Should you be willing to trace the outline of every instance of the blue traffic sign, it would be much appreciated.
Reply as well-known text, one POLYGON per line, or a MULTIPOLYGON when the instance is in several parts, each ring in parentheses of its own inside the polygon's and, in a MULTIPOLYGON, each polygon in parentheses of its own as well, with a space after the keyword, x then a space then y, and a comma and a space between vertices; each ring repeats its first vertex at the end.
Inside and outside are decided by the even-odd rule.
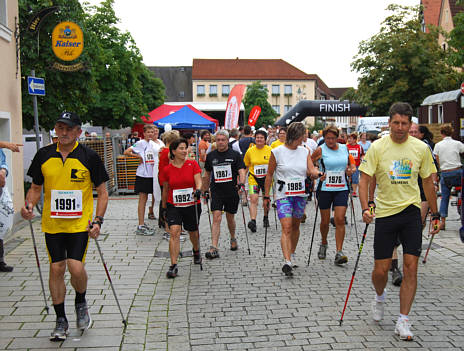
POLYGON ((45 96, 45 82, 43 78, 33 77, 28 77, 28 92, 30 95, 34 95, 45 96))

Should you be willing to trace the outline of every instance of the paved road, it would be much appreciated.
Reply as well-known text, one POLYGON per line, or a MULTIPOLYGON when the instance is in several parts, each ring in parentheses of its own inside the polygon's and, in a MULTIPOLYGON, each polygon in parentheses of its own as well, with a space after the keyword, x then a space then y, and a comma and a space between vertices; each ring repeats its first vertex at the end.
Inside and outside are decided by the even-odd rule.
MULTIPOLYGON (((193 264, 191 257, 180 259, 179 276, 173 280, 166 279, 165 274, 170 263, 168 258, 154 256, 155 251, 166 253, 169 247, 159 231, 154 237, 135 236, 137 200, 133 197, 111 197, 100 242, 114 284, 129 325, 125 331, 94 242, 90 243, 86 259, 89 276, 88 300, 95 324, 82 338, 74 329, 74 293, 68 281, 67 314, 72 327, 71 336, 63 343, 53 343, 47 338, 54 325, 55 313, 46 314, 28 225, 7 239, 7 262, 15 267, 13 274, 0 273, 0 350, 48 350, 57 348, 65 350, 324 350, 362 349, 383 350, 418 349, 425 350, 464 349, 464 301, 463 276, 464 250, 457 233, 460 226, 455 208, 451 208, 447 229, 436 238, 426 265, 420 264, 418 289, 411 317, 416 341, 404 343, 392 334, 399 310, 398 289, 389 283, 385 319, 380 324, 371 321, 370 306, 374 291, 369 280, 373 262, 372 241, 374 229, 370 227, 342 327, 338 323, 357 254, 355 228, 348 225, 345 250, 349 257, 348 267, 334 267, 334 229, 330 229, 328 259, 323 261, 317 259, 318 230, 310 266, 306 266, 314 215, 314 203, 310 204, 310 217, 303 227, 297 254, 299 266, 293 279, 284 277, 281 271, 283 261, 280 249, 280 234, 276 231, 272 217, 268 240, 268 256, 263 258, 264 230, 249 235, 252 256, 248 255, 241 214, 237 223, 240 250, 233 252, 228 249, 228 237, 222 234, 220 241, 220 259, 204 262, 204 270, 193 264)), ((44 278, 48 278, 48 260, 39 223, 34 223, 44 278)), ((203 253, 209 246, 209 226, 205 212, 201 219, 203 253)), ((359 240, 364 225, 357 222, 359 240)), ((355 201, 356 212, 359 220, 360 207, 355 201)), ((188 241, 183 244, 184 251, 191 247, 188 241)), ((257 218, 260 225, 262 216, 261 211, 257 218)))

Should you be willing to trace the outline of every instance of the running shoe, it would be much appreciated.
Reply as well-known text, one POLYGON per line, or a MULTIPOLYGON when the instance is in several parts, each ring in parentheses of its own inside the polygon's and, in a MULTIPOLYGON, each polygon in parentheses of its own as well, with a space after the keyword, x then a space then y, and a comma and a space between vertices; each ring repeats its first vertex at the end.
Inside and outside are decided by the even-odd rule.
POLYGON ((395 334, 399 336, 401 340, 410 341, 414 340, 413 339, 413 334, 410 329, 411 325, 408 320, 401 318, 397 321, 395 328, 395 334))
POLYGON ((282 268, 282 272, 287 276, 289 277, 293 276, 292 267, 292 266, 286 263, 285 263, 282 268))
POLYGON ((219 255, 218 249, 213 246, 210 246, 210 251, 208 251, 205 255, 206 259, 212 259, 210 260, 221 257, 219 255))
POLYGON ((250 220, 248 223, 248 227, 251 231, 251 232, 255 233, 257 229, 256 222, 256 220, 250 220))
POLYGON ((168 272, 166 274, 167 278, 175 278, 177 275, 178 271, 177 264, 174 264, 170 266, 168 272))
POLYGON ((392 284, 396 286, 401 286, 402 281, 403 277, 401 272, 396 266, 392 271, 392 284))
POLYGON ((321 259, 321 260, 326 258, 326 255, 328 244, 320 244, 319 250, 318 253, 318 258, 321 259))
POLYGON ((0 262, 0 272, 11 272, 13 271, 13 267, 12 266, 8 266, 5 262, 0 262))
POLYGON ((344 264, 348 262, 348 259, 346 255, 344 255, 342 251, 338 251, 335 256, 334 262, 336 265, 340 265, 344 264))
POLYGON ((88 307, 86 302, 82 302, 84 303, 78 303, 75 305, 76 317, 76 328, 80 330, 84 330, 89 328, 92 324, 92 320, 90 315, 88 311, 88 307))
POLYGON ((55 341, 65 341, 68 334, 68 330, 69 326, 67 319, 63 317, 58 317, 56 320, 56 324, 54 329, 51 334, 50 339, 50 340, 55 341))
POLYGON ((238 246, 237 239, 235 238, 231 238, 230 241, 230 247, 231 251, 236 251, 238 250, 238 246))
POLYGON ((137 227, 136 232, 137 235, 151 236, 154 235, 155 231, 154 229, 150 228, 144 224, 142 225, 137 227))
POLYGON ((374 299, 374 301, 372 303, 372 314, 373 320, 378 322, 382 320, 384 315, 384 308, 385 302, 381 302, 374 299))
POLYGON ((201 264, 202 262, 201 253, 199 249, 198 251, 192 250, 193 254, 193 260, 194 264, 201 264))
POLYGON ((163 236, 163 240, 164 239, 169 241, 170 239, 170 234, 166 232, 164 232, 163 236))
POLYGON ((263 219, 263 227, 265 228, 269 228, 270 226, 270 225, 269 221, 268 216, 264 216, 263 219))
POLYGON ((298 266, 296 263, 296 254, 294 253, 292 253, 291 256, 292 267, 295 268, 299 267, 298 266))

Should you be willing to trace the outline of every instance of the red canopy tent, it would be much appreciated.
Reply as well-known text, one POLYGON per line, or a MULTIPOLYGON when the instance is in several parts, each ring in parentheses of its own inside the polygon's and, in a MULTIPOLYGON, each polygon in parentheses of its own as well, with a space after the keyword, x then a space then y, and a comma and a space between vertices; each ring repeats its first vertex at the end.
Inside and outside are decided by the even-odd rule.
POLYGON ((179 110, 185 106, 188 106, 188 108, 200 115, 204 118, 210 121, 215 123, 218 128, 219 124, 219 121, 211 117, 189 104, 187 105, 171 105, 163 104, 157 108, 152 111, 148 113, 149 119, 142 115, 141 119, 146 123, 152 123, 173 113, 179 110))

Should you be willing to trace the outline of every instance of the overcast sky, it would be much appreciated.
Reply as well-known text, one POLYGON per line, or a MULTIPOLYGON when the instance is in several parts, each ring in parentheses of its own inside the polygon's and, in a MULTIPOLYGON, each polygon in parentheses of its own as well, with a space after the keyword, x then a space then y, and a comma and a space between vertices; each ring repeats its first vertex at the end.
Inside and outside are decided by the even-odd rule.
MULTIPOLYGON (((317 74, 330 87, 338 87, 357 86, 357 74, 351 71, 350 64, 357 52, 359 42, 368 39, 379 31, 381 22, 389 14, 384 9, 392 2, 408 5, 418 5, 420 0, 328 0, 324 1, 310 0, 234 0, 230 1, 218 0, 169 0, 165 1, 133 0, 115 0, 114 10, 120 21, 118 28, 130 32, 143 56, 143 62, 148 66, 192 66, 192 58, 213 58, 282 59, 309 74, 317 74)), ((92 4, 100 3, 98 0, 90 0, 92 4)))

